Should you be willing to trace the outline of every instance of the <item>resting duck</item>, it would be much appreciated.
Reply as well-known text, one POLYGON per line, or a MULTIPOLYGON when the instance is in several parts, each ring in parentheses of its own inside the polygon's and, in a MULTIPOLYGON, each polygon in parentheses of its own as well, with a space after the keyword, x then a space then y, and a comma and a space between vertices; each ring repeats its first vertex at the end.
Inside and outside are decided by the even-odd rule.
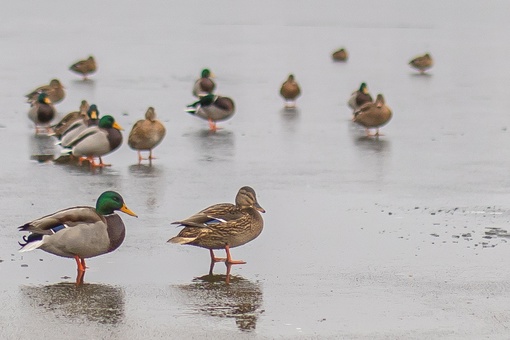
POLYGON ((46 93, 43 92, 38 95, 37 101, 33 102, 29 111, 28 112, 28 116, 35 124, 35 134, 39 133, 41 128, 47 132, 51 131, 50 123, 53 119, 55 115, 55 109, 51 102, 46 93))
POLYGON ((211 276, 215 262, 225 262, 227 265, 227 277, 228 279, 231 264, 245 264, 245 261, 233 260, 230 253, 230 248, 238 247, 253 240, 262 232, 263 226, 263 220, 260 212, 266 212, 258 203, 255 192, 250 186, 243 186, 238 192, 235 200, 235 204, 223 203, 213 205, 201 211, 186 219, 171 223, 184 227, 178 235, 168 240, 169 243, 186 244, 209 249, 211 264, 209 273, 211 276), (226 258, 216 258, 213 249, 224 249, 226 253, 226 258))
POLYGON ((97 66, 95 60, 93 56, 89 56, 87 59, 78 61, 69 67, 70 70, 83 76, 83 80, 87 80, 88 75, 93 73, 97 70, 97 66))
POLYGON ((285 102, 285 108, 293 108, 296 106, 295 102, 296 98, 300 96, 301 92, 299 85, 296 81, 294 75, 290 74, 285 82, 281 86, 280 91, 280 95, 284 98, 285 102))
POLYGON ((78 206, 65 209, 29 222, 19 227, 19 231, 27 231, 31 233, 27 236, 23 236, 23 242, 19 242, 21 247, 20 252, 26 252, 36 249, 40 249, 52 254, 69 258, 74 258, 77 264, 78 273, 83 273, 86 269, 85 259, 112 252, 122 244, 125 236, 125 227, 121 217, 114 212, 118 210, 132 216, 138 216, 126 206, 123 199, 119 193, 112 191, 106 191, 98 197, 95 208, 87 206, 78 206))
POLYGON ((192 92, 193 96, 199 98, 203 96, 208 94, 212 94, 214 92, 216 85, 214 81, 212 79, 214 76, 209 69, 203 69, 201 73, 201 78, 198 79, 194 84, 192 92))
POLYGON ((338 50, 334 52, 333 51, 332 58, 335 61, 343 61, 341 62, 347 61, 348 57, 348 52, 343 48, 342 48, 338 50))
POLYGON ((151 163, 154 158, 152 154, 152 149, 161 143, 164 137, 166 132, 164 125, 160 121, 156 119, 156 114, 153 107, 149 107, 145 114, 145 119, 137 121, 133 126, 128 138, 128 144, 132 149, 137 150, 139 163, 144 159, 141 154, 141 150, 148 150, 149 152, 148 160, 151 163))
POLYGON ((373 100, 368 90, 367 84, 364 81, 360 86, 358 90, 352 93, 350 98, 348 102, 348 105, 355 111, 360 108, 363 104, 372 102, 373 100))
POLYGON ((82 132, 86 129, 91 126, 97 126, 99 122, 99 111, 96 105, 92 103, 88 108, 84 116, 80 116, 80 118, 69 124, 65 130, 61 134, 60 139, 60 143, 57 143, 65 147, 69 147, 71 142, 82 132))
POLYGON ((76 121, 84 119, 88 119, 87 112, 89 108, 89 104, 86 100, 82 100, 78 111, 74 111, 69 113, 65 116, 56 124, 52 126, 53 130, 53 135, 60 139, 63 133, 76 121))
POLYGON ((385 105, 385 101, 382 94, 378 94, 375 102, 371 103, 367 103, 361 106, 354 114, 353 121, 365 127, 367 136, 371 136, 369 129, 371 128, 375 128, 376 132, 374 136, 379 136, 379 128, 389 122, 392 117, 392 112, 389 107, 385 105))
POLYGON ((91 167, 102 167, 111 165, 103 163, 103 162, 101 157, 117 149, 122 143, 122 135, 120 131, 122 128, 117 124, 112 116, 106 115, 100 119, 98 126, 90 126, 83 131, 65 146, 69 149, 63 151, 64 154, 71 154, 74 156, 79 157, 80 162, 86 159, 90 162, 91 167), (94 157, 99 157, 99 163, 95 163, 94 157))
POLYGON ((36 100, 38 96, 41 92, 45 92, 49 97, 51 102, 55 104, 60 102, 64 99, 65 95, 64 88, 58 79, 52 79, 49 85, 44 85, 37 88, 25 96, 29 99, 27 101, 31 103, 36 100))
POLYGON ((186 112, 187 112, 202 118, 208 120, 210 131, 217 131, 216 122, 225 120, 231 117, 235 112, 235 106, 233 101, 230 97, 225 97, 212 94, 209 94, 204 96, 197 101, 187 106, 186 112))
POLYGON ((431 56, 427 53, 422 56, 419 56, 413 59, 409 62, 409 65, 414 68, 419 70, 421 74, 424 74, 426 70, 430 69, 433 65, 433 60, 431 56))

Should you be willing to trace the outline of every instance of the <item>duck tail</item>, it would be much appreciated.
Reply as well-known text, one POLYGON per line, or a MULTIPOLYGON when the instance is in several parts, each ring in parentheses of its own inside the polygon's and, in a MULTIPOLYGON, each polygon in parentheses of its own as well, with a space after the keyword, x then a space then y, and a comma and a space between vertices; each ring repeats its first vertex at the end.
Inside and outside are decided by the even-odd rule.
POLYGON ((31 251, 38 248, 44 243, 43 240, 43 235, 39 234, 31 234, 27 236, 23 236, 22 238, 24 242, 18 242, 21 247, 18 252, 24 252, 31 251))
POLYGON ((167 241, 168 243, 183 244, 187 244, 197 239, 195 238, 197 237, 187 237, 175 236, 167 241))
POLYGON ((64 155, 71 155, 72 153, 72 149, 67 148, 63 148, 65 149, 61 150, 61 154, 64 155))

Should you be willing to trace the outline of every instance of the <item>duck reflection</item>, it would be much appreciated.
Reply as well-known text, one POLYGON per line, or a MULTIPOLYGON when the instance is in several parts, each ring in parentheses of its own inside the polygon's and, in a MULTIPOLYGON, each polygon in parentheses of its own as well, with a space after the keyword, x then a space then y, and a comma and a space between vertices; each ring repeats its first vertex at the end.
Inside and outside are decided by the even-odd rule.
POLYGON ((85 320, 102 324, 117 324, 123 321, 125 312, 125 294, 122 288, 103 284, 91 284, 87 283, 79 285, 74 283, 63 282, 54 284, 42 286, 21 286, 20 289, 22 297, 27 300, 29 305, 36 309, 41 309, 45 312, 50 312, 57 318, 62 317, 81 320, 85 320))
POLYGON ((191 284, 177 286, 194 312, 205 314, 215 317, 226 318, 234 318, 238 328, 243 331, 250 331, 254 330, 259 316, 263 311, 261 309, 263 297, 261 284, 250 281, 239 276, 231 276, 230 281, 230 285, 225 285, 226 275, 205 275, 201 277, 195 278, 191 284))
POLYGON ((39 162, 44 162, 51 161, 55 158, 56 146, 55 148, 56 139, 53 137, 46 134, 37 134, 35 135, 31 135, 29 140, 30 150, 30 159, 35 160, 39 162))
POLYGON ((284 125, 285 131, 291 133, 295 133, 300 114, 300 110, 296 108, 282 108, 280 111, 280 116, 282 121, 284 125))
POLYGON ((235 155, 235 136, 233 132, 221 129, 220 129, 215 132, 211 132, 210 130, 201 130, 191 135, 193 145, 197 146, 202 160, 209 161, 223 161, 233 159, 235 155))
POLYGON ((376 153, 384 153, 390 150, 391 145, 389 141, 385 139, 377 138, 379 137, 361 136, 357 136, 353 138, 354 144, 360 148, 360 149, 368 151, 372 151, 376 153))

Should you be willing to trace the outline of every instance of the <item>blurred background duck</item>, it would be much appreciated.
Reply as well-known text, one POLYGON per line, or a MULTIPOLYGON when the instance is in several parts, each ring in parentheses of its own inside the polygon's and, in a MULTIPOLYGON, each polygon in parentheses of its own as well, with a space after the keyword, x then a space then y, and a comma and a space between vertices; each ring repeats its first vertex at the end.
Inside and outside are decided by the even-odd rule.
POLYGON ((348 105, 355 111, 359 109, 363 104, 368 103, 373 101, 373 100, 369 92, 367 84, 364 81, 360 86, 358 90, 353 92, 351 95, 350 99, 348 101, 348 105))
POLYGON ((201 77, 195 81, 192 92, 193 96, 200 98, 208 94, 212 94, 216 87, 216 85, 212 78, 214 78, 214 74, 208 69, 203 69, 201 73, 201 77))
POLYGON ((81 60, 73 64, 69 67, 70 70, 76 73, 81 75, 83 78, 83 80, 87 80, 89 75, 95 72, 96 72, 97 68, 96 62, 93 56, 89 56, 87 59, 81 60))
POLYGON ((50 124, 54 117, 56 113, 55 109, 46 93, 44 91, 38 95, 37 101, 32 102, 31 107, 28 112, 29 119, 33 121, 35 125, 35 133, 37 134, 43 131, 49 133, 51 132, 50 124))
POLYGON ((89 127, 98 125, 99 121, 99 111, 96 105, 92 103, 88 108, 85 115, 80 114, 77 119, 69 123, 62 133, 60 135, 60 143, 57 143, 65 147, 69 147, 71 142, 82 132, 89 127))
POLYGON ((80 163, 85 160, 89 161, 91 167, 100 167, 109 166, 110 164, 103 163, 102 156, 110 153, 118 148, 122 143, 122 139, 121 126, 115 122, 115 120, 111 115, 106 115, 99 120, 99 124, 96 126, 91 126, 85 129, 77 136, 66 145, 66 150, 63 150, 62 154, 71 154, 74 156, 79 158, 80 163), (99 163, 94 162, 96 157, 99 158, 99 163))
POLYGON ((420 71, 420 74, 424 74, 426 70, 430 69, 433 65, 433 60, 429 53, 417 57, 411 60, 409 63, 410 66, 420 71))
POLYGON ((243 186, 238 192, 235 199, 235 204, 227 203, 216 204, 206 208, 186 219, 171 223, 185 227, 175 236, 167 241, 173 243, 197 246, 208 249, 210 254, 211 262, 209 274, 211 275, 215 262, 225 262, 227 265, 227 281, 231 264, 245 264, 245 261, 237 260, 233 260, 230 253, 230 248, 238 247, 253 240, 262 232, 263 226, 263 220, 260 212, 266 212, 258 203, 255 192, 250 186, 243 186), (216 258, 213 249, 224 249, 226 253, 226 258, 216 258))
POLYGON ((32 91, 26 95, 27 98, 30 103, 36 100, 38 96, 41 92, 45 92, 48 96, 51 102, 54 104, 61 102, 65 97, 65 93, 64 88, 58 79, 52 79, 48 85, 44 85, 37 88, 32 91))
POLYGON ((366 103, 359 108, 354 114, 353 121, 358 124, 364 127, 366 132, 367 136, 379 136, 379 128, 384 125, 387 124, 392 117, 392 112, 390 108, 385 104, 385 100, 382 94, 378 94, 375 102, 370 103, 366 103), (373 129, 373 128, 377 129, 375 135, 371 135, 369 129, 373 129))
POLYGON ((68 129, 71 124, 80 119, 87 119, 87 112, 89 108, 89 104, 86 100, 82 100, 78 111, 73 111, 64 116, 58 123, 52 126, 54 136, 60 139, 63 133, 68 129))
POLYGON ((295 108, 296 104, 296 99, 300 96, 301 92, 300 87, 295 78, 293 74, 290 74, 285 82, 281 86, 280 91, 280 95, 284 98, 285 102, 285 108, 295 108))
POLYGON ((85 259, 112 252, 122 244, 125 237, 125 227, 121 217, 114 212, 121 211, 136 218, 138 216, 128 208, 120 194, 112 191, 105 191, 97 198, 96 207, 80 206, 68 208, 26 223, 18 228, 21 231, 27 231, 31 233, 27 236, 23 236, 23 242, 19 242, 21 247, 20 252, 25 252, 39 249, 58 256, 75 259, 78 272, 77 283, 82 283, 83 274, 86 269, 85 259))
POLYGON ((335 61, 343 61, 341 62, 347 61, 348 57, 348 52, 343 48, 340 49, 332 53, 332 59, 335 61))
POLYGON ((199 99, 199 100, 187 106, 186 112, 207 120, 208 120, 210 131, 217 131, 216 122, 228 119, 235 113, 235 106, 232 98, 211 94, 207 94, 199 99))
POLYGON ((160 121, 156 119, 156 114, 153 107, 149 107, 145 114, 145 119, 137 121, 133 126, 128 138, 128 144, 132 149, 137 150, 138 156, 138 163, 140 164, 143 159, 140 151, 149 151, 149 155, 147 159, 151 163, 153 158, 152 149, 159 145, 165 136, 166 130, 164 126, 160 121))

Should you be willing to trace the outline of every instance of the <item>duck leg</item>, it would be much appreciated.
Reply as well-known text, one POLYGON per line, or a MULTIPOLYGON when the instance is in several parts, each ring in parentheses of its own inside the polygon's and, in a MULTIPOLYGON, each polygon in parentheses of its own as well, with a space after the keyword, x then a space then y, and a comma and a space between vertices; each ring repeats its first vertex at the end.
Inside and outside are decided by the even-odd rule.
POLYGON ((208 119, 209 125, 209 127, 211 131, 215 132, 217 131, 216 122, 214 121, 210 118, 208 119))
POLYGON ((79 286, 83 284, 84 282, 84 276, 85 272, 83 271, 78 271, 76 279, 76 286, 79 286))
POLYGON ((138 164, 141 164, 142 160, 144 159, 141 154, 141 151, 139 150, 137 151, 138 155, 138 164))
POLYGON ((85 260, 81 258, 77 255, 75 255, 74 258, 77 264, 77 268, 78 272, 84 272, 86 268, 85 264, 85 260))
POLYGON ((228 245, 225 245, 225 249, 227 257, 225 262, 227 265, 228 268, 228 265, 237 264, 246 264, 246 262, 241 260, 232 260, 230 252, 230 249, 228 245))
POLYGON ((210 266, 209 275, 213 275, 213 270, 215 263, 220 262, 225 262, 226 260, 226 258, 219 258, 215 257, 215 255, 212 249, 209 249, 210 253, 211 261, 210 266))
POLYGON ((228 264, 227 262, 226 266, 226 270, 225 283, 228 284, 230 283, 230 275, 232 264, 228 264))

